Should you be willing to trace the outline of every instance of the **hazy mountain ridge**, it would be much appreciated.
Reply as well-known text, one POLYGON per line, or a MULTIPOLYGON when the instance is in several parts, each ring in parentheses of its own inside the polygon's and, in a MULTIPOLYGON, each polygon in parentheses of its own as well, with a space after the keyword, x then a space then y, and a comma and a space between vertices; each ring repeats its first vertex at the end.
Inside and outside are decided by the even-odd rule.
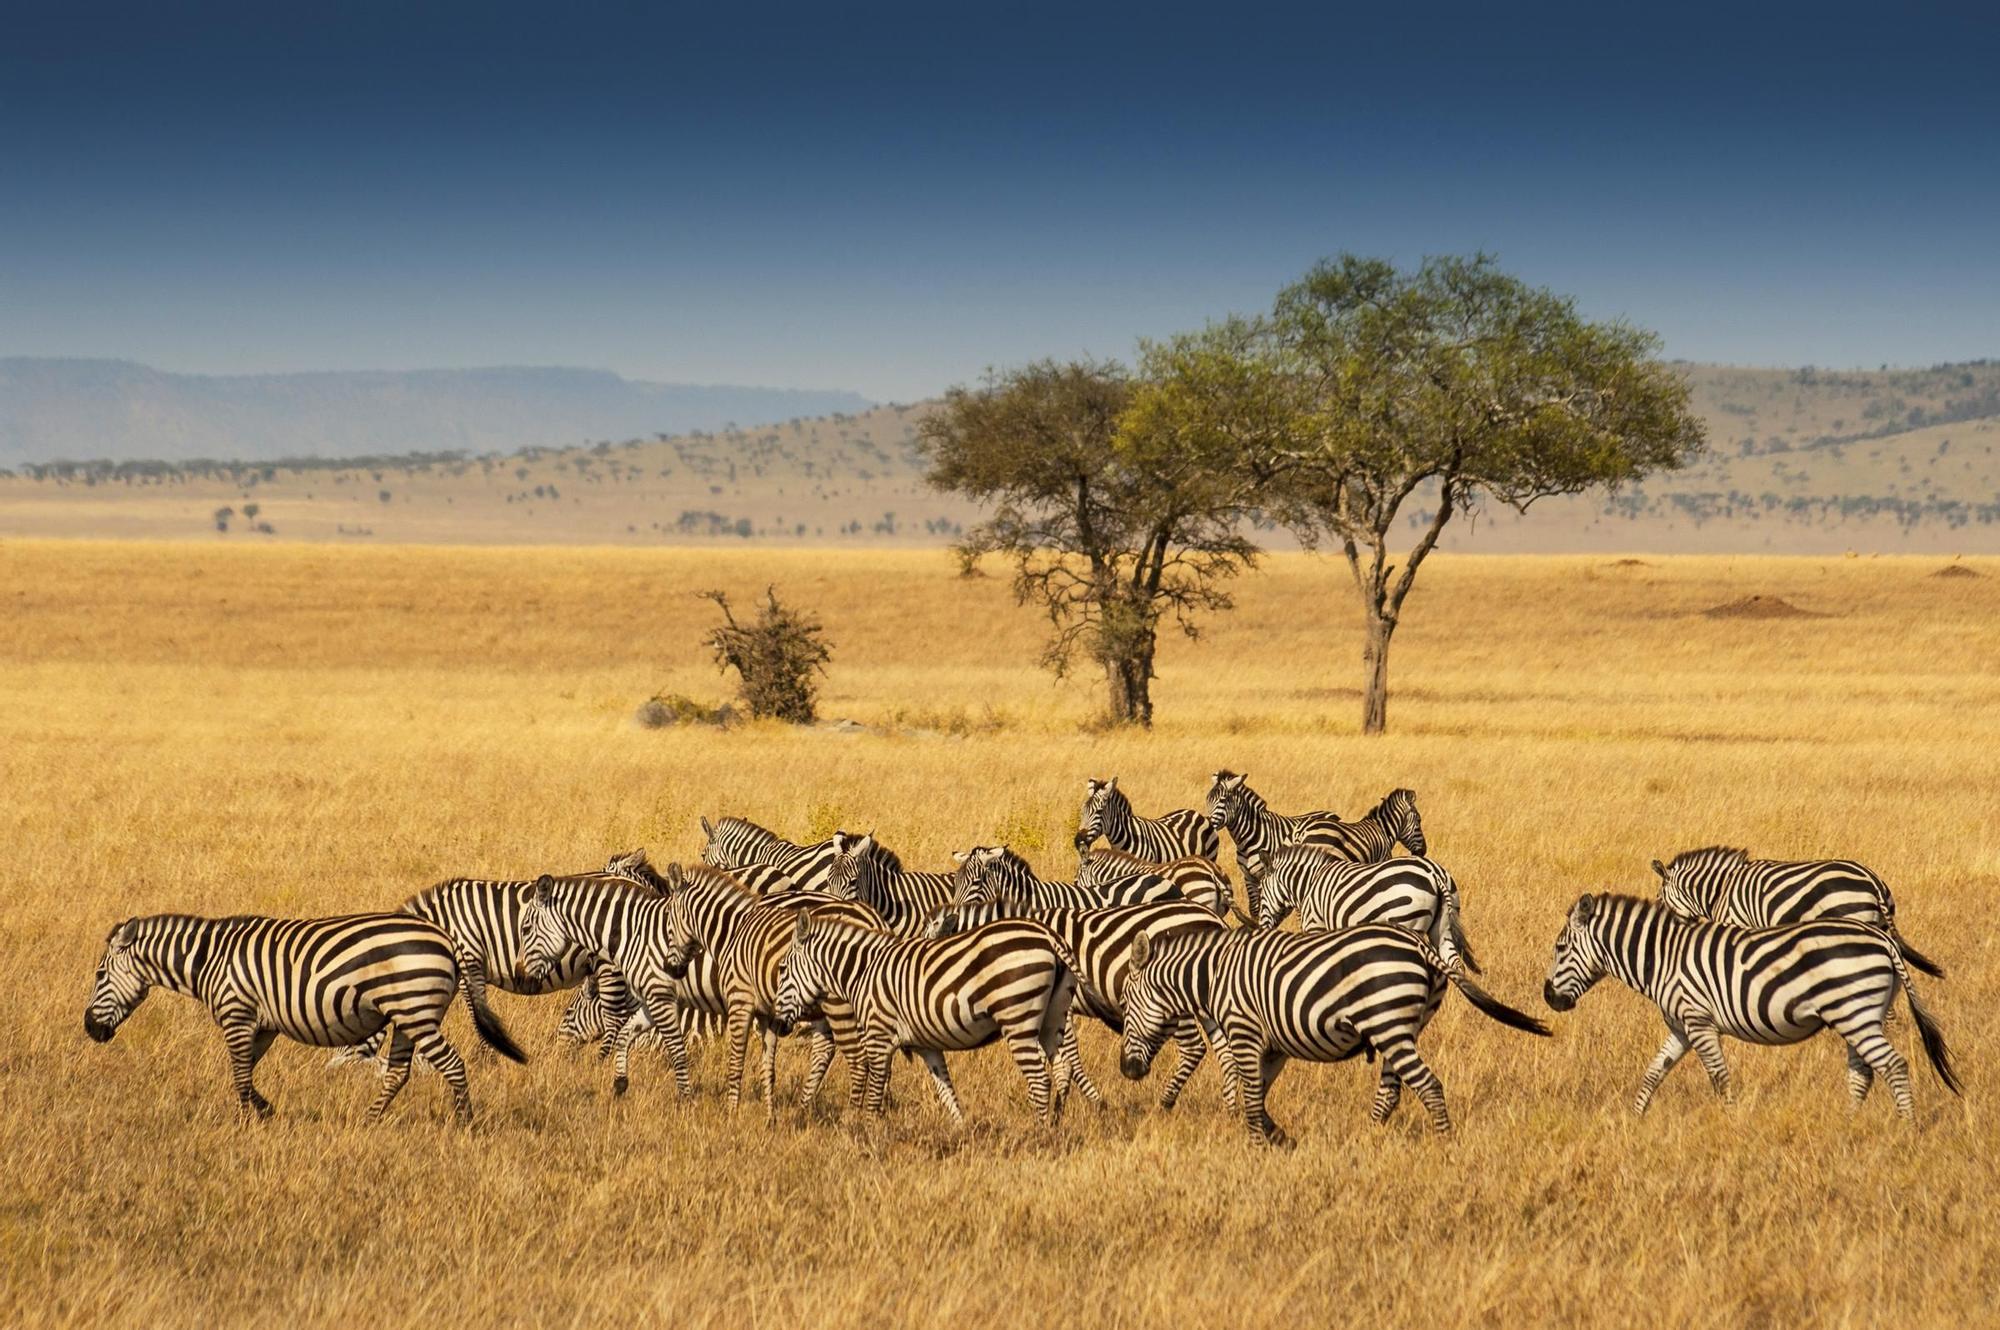
POLYGON ((170 373, 123 361, 0 357, 0 467, 58 460, 177 461, 205 458, 245 461, 455 451, 477 453, 698 430, 866 410, 872 403, 853 392, 663 383, 626 379, 610 371, 548 367, 497 367, 454 370, 319 372, 215 376, 170 373))

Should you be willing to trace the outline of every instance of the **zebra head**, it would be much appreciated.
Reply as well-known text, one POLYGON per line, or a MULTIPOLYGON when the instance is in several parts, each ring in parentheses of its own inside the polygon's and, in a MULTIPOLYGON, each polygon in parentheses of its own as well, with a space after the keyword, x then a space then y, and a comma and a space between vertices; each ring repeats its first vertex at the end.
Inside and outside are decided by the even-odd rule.
POLYGON ((821 930, 812 910, 799 910, 795 917, 793 940, 781 963, 778 987, 773 1005, 774 1027, 781 1036, 787 1034, 811 1012, 817 1010, 826 995, 830 978, 829 968, 815 940, 821 930))
POLYGON ((706 840, 701 855, 701 862, 713 867, 724 868, 731 867, 732 854, 723 834, 728 827, 729 819, 723 819, 722 825, 712 824, 705 815, 699 819, 706 840))
POLYGON ((1253 855, 1250 863, 1245 865, 1246 883, 1255 875, 1255 921, 1258 928, 1276 928, 1297 904, 1299 880, 1303 875, 1300 861, 1303 855, 1318 853, 1309 848, 1295 845, 1283 848, 1271 856, 1253 855))
POLYGON ((1588 894, 1579 898, 1570 910, 1556 943, 1551 968, 1545 981, 1544 1000, 1553 1011, 1565 1012, 1573 1008, 1584 993, 1608 972, 1608 958, 1593 923, 1602 914, 1603 898, 1588 894))
POLYGON ((924 929, 922 936, 927 940, 937 940, 956 935, 962 929, 961 909, 957 906, 947 906, 936 912, 924 929))
POLYGON ((682 881, 682 870, 678 864, 669 863, 663 871, 651 864, 647 851, 641 848, 609 858, 602 875, 652 888, 664 895, 678 889, 682 881))
POLYGON ((1413 791, 1407 788, 1398 788, 1385 797, 1374 812, 1374 817, 1415 856, 1427 855, 1427 847, 1413 791))
POLYGON ((1106 811, 1116 791, 1118 781, 1115 776, 1106 781, 1086 779, 1086 796, 1083 802, 1074 842, 1080 861, 1087 855, 1090 847, 1102 832, 1106 811))
POLYGON ((953 852, 953 858, 958 864, 954 879, 955 893, 953 904, 962 907, 988 904, 1003 897, 1009 885, 1018 885, 1018 879, 1029 876, 1026 865, 1005 846, 976 846, 962 852, 953 852))
POLYGON ((587 975, 566 1009, 557 1032, 559 1040, 570 1047, 578 1047, 597 1041, 605 1032, 606 1016, 595 970, 587 975))
POLYGON ((1123 995, 1124 1012, 1120 1046, 1120 1071, 1128 1080, 1141 1080, 1147 1075, 1164 1042, 1176 1024, 1177 1017, 1162 988, 1154 963, 1158 949, 1149 935, 1142 930, 1134 938, 1129 952, 1130 964, 1123 995))
POLYGON ((522 943, 516 969, 522 978, 542 983, 552 976, 558 959, 571 947, 554 907, 555 882, 551 875, 543 874, 534 884, 522 909, 520 921, 522 943))
POLYGON ((1662 904, 1679 916, 1700 921, 1711 918, 1729 880, 1748 858, 1744 850, 1720 846, 1682 852, 1666 865, 1655 859, 1651 866, 1661 880, 1659 895, 1662 904))
POLYGON ((1247 805, 1246 775, 1224 770, 1215 772, 1204 804, 1208 823, 1218 830, 1225 829, 1237 817, 1239 810, 1247 805))
POLYGON ((828 864, 825 893, 847 900, 864 900, 872 897, 875 844, 872 832, 857 837, 836 829, 831 840, 834 854, 828 864), (864 871, 869 880, 867 887, 863 885, 864 871))
POLYGON ((114 927, 107 937, 104 953, 95 972, 92 994, 84 1015, 84 1028, 90 1039, 100 1043, 110 1040, 119 1026, 145 999, 150 985, 133 952, 135 937, 134 921, 128 920, 114 927))

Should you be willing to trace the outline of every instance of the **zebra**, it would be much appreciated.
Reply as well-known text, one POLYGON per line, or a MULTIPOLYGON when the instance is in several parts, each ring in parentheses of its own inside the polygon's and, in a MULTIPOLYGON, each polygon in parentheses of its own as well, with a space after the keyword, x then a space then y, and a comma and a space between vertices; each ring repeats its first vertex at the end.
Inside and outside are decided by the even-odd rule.
POLYGON ((1447 981, 1490 1018, 1544 1037, 1548 1027, 1487 995, 1420 937, 1395 925, 1370 924, 1332 932, 1295 933, 1244 929, 1189 931, 1155 943, 1142 936, 1132 942, 1132 973, 1125 988, 1120 1070, 1133 1080, 1145 1077, 1165 1038, 1191 1015, 1218 1027, 1237 1083, 1237 1102, 1253 1142, 1289 1147, 1291 1141, 1265 1109, 1267 1091, 1289 1058, 1339 1062, 1360 1053, 1381 1057, 1380 1079, 1370 1116, 1379 1124, 1388 1121, 1406 1084, 1422 1099, 1436 1133, 1452 1129, 1441 1082, 1417 1052, 1416 1040, 1441 1002, 1447 981))
POLYGON ((1749 859, 1743 849, 1717 846, 1683 852, 1665 865, 1655 858, 1651 866, 1661 880, 1660 901, 1684 917, 1748 927, 1761 927, 1823 919, 1841 919, 1874 924, 1888 933, 1909 965, 1933 977, 1944 977, 1943 969, 1908 943, 1896 928, 1894 901, 1886 884, 1873 870, 1851 860, 1790 861, 1749 859))
MULTIPOLYGON (((881 918, 865 904, 821 893, 792 893, 773 900, 760 899, 723 872, 705 867, 687 872, 684 886, 670 898, 665 916, 669 939, 662 962, 667 975, 681 980, 698 954, 710 955, 717 966, 726 1009, 728 1060, 725 1084, 728 1108, 737 1108, 748 1042, 753 1023, 764 1031, 761 1086, 770 1116, 775 1117, 775 1065, 778 1037, 773 1020, 773 1004, 782 960, 790 944, 794 913, 801 908, 822 908, 829 916, 879 929, 881 918)), ((814 1102, 835 1050, 835 1028, 851 1049, 852 1021, 844 1004, 835 1004, 834 1009, 811 1022, 812 1064, 801 1098, 807 1108, 814 1102)))
POLYGON ((692 1094, 682 1007, 722 1014, 727 1009, 713 957, 701 956, 678 977, 668 973, 665 960, 670 940, 665 914, 673 897, 629 881, 599 876, 556 877, 546 874, 535 882, 521 914, 522 949, 519 966, 526 979, 542 978, 573 948, 622 973, 640 1006, 614 1036, 614 1092, 622 1095, 629 1087, 629 1051, 637 1036, 654 1028, 664 1042, 680 1096, 692 1094))
POLYGON ((1137 816, 1114 776, 1104 781, 1088 779, 1074 844, 1080 861, 1086 858, 1099 835, 1113 847, 1154 861, 1169 861, 1192 855, 1213 861, 1219 852, 1219 831, 1194 809, 1175 809, 1154 820, 1137 816))
POLYGON ((858 837, 839 831, 834 834, 835 855, 829 866, 825 890, 834 895, 856 899, 873 908, 890 931, 913 936, 940 909, 950 904, 956 897, 955 872, 921 872, 905 870, 898 855, 875 841, 872 832, 858 837))
MULTIPOLYGON (((1069 1078, 1093 1105, 1101 1103, 1103 1097, 1082 1066, 1074 1028, 1077 1015, 1094 1017, 1116 1033, 1122 1029, 1124 1014, 1120 999, 1129 975, 1131 943, 1142 932, 1155 939, 1193 929, 1218 929, 1224 926, 1214 913, 1193 902, 1171 900, 1140 904, 1079 909, 1034 910, 1009 900, 945 908, 934 917, 924 936, 937 939, 1002 919, 1030 917, 1060 937, 1075 959, 1083 981, 1072 1008, 1071 1025, 1060 1052, 1069 1078)), ((1161 1109, 1171 1110, 1207 1053, 1199 1022, 1191 1017, 1173 1032, 1180 1059, 1159 1100, 1161 1109)), ((1225 1091, 1231 1087, 1225 1062, 1225 1091)))
POLYGON ((1884 1035, 1884 1020, 1901 985, 1930 1063, 1949 1091, 1961 1091, 1941 1030, 1919 997, 1893 938, 1873 924, 1826 920, 1756 929, 1690 921, 1655 901, 1607 893, 1581 896, 1571 908, 1556 943, 1543 997, 1552 1010, 1568 1012, 1591 986, 1608 973, 1655 1002, 1668 1026, 1668 1036, 1644 1073, 1633 1111, 1644 1115, 1659 1084, 1692 1047, 1725 1104, 1734 1098, 1720 1040, 1725 1036, 1764 1045, 1795 1044, 1831 1027, 1847 1046, 1848 1084, 1853 1106, 1860 1107, 1878 1073, 1887 1078, 1900 1117, 1914 1116, 1908 1063, 1884 1035))
POLYGON ((1241 911, 1235 906, 1232 883, 1215 860, 1198 856, 1185 856, 1167 861, 1150 861, 1114 848, 1096 847, 1084 855, 1076 881, 1078 887, 1104 889, 1132 877, 1151 874, 1164 877, 1175 884, 1184 898, 1212 905, 1218 915, 1241 911))
POLYGON ((1205 814, 1212 828, 1230 833, 1240 871, 1244 873, 1246 894, 1253 916, 1260 908, 1260 884, 1251 867, 1284 846, 1293 843, 1314 827, 1340 824, 1340 814, 1326 809, 1291 816, 1272 812, 1261 796, 1247 785, 1247 775, 1223 769, 1213 773, 1205 802, 1205 814))
POLYGON ((705 817, 699 819, 706 839, 701 858, 702 863, 729 871, 763 863, 776 869, 790 881, 792 890, 815 891, 825 889, 826 873, 834 855, 834 841, 830 839, 810 845, 800 845, 783 838, 752 821, 737 817, 725 817, 713 824, 705 817))
POLYGON ((939 1098, 955 1126, 965 1119, 946 1067, 944 1052, 978 1048, 1003 1038, 1027 1085, 1031 1105, 1039 1122, 1051 1126, 1060 1110, 1060 1097, 1052 1098, 1051 1072, 1066 1031, 1079 975, 1065 947, 1046 927, 1029 920, 1005 920, 940 940, 910 939, 803 910, 796 915, 792 944, 784 960, 774 1014, 782 1031, 831 1000, 843 1000, 853 1007, 866 1111, 877 1116, 883 1113, 891 1052, 899 1049, 916 1055, 928 1069, 939 1098))
POLYGON ((1457 886, 1448 871, 1427 857, 1401 857, 1363 865, 1340 859, 1310 844, 1297 844, 1277 851, 1265 876, 1257 926, 1274 929, 1294 907, 1307 930, 1340 929, 1363 923, 1391 923, 1423 935, 1446 962, 1460 956, 1469 972, 1481 972, 1461 929, 1457 886))
POLYGON ((279 1034, 319 1048, 352 1045, 386 1028, 392 1031, 379 1094, 367 1112, 370 1123, 380 1118, 408 1079, 413 1051, 444 1076, 451 1088, 458 1122, 470 1122, 472 1110, 464 1062, 439 1029, 448 1006, 462 986, 479 1038, 504 1056, 523 1064, 528 1059, 487 1004, 480 959, 462 952, 444 930, 411 914, 377 914, 310 919, 166 914, 128 919, 109 930, 84 1018, 85 1032, 97 1043, 107 1042, 156 985, 201 1001, 223 1033, 240 1112, 268 1119, 275 1108, 254 1086, 255 1067, 279 1034))
POLYGON ((1025 860, 1006 846, 976 846, 953 855, 959 866, 955 876, 955 905, 973 905, 999 899, 1010 899, 1039 908, 1083 908, 1180 898, 1179 885, 1161 875, 1143 872, 1115 879, 1102 886, 1087 888, 1072 882, 1055 882, 1039 879, 1025 860))

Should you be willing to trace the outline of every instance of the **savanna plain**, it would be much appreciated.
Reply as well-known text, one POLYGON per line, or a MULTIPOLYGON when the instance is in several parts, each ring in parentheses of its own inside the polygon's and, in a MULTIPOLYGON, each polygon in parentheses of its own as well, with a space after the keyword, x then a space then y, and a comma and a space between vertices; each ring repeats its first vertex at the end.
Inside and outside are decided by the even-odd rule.
MULTIPOLYGON (((1937 559, 1438 558, 1426 567, 1394 648, 1390 736, 1358 736, 1359 631, 1343 569, 1304 554, 1273 558, 1199 641, 1165 644, 1151 734, 1097 730, 1093 679, 1054 680, 1035 665, 1042 626, 997 577, 962 579, 943 552, 319 547, 12 541, 0 545, 0 972, 12 977, 0 1007, 0 1322, 895 1324, 1505 1322, 1710 1325, 1992 1322, 2000 1292, 1996 901, 2000 865, 2000 560, 1940 579, 1937 559), (1501 1029, 1452 996, 1423 1039, 1459 1128, 1436 1141, 1412 1103, 1385 1129, 1367 1122, 1373 1068, 1293 1065, 1271 1098, 1296 1152, 1253 1150, 1206 1067, 1171 1115, 1116 1073, 1112 1037, 1090 1028, 1082 1052, 1109 1101, 1039 1130, 1004 1051, 954 1061, 971 1127, 953 1132, 907 1066, 882 1124, 856 1122, 840 1069, 811 1121, 794 1107, 804 1056, 785 1047, 776 1126, 754 1105, 724 1113, 719 1045, 697 1044, 697 1097, 676 1103, 663 1061, 645 1054, 621 1100, 604 1063, 556 1045, 560 999, 494 998, 534 1060, 519 1068, 481 1050, 461 1009, 446 1030, 470 1061, 477 1122, 453 1128, 439 1078, 420 1074, 379 1127, 362 1124, 373 1078, 281 1042, 258 1073, 276 1119, 239 1123, 217 1031, 187 999, 156 993, 108 1046, 88 1042, 80 1018, 105 931, 125 916, 168 910, 318 914, 388 907, 443 876, 581 870, 631 846, 692 858, 701 814, 746 814, 798 839, 869 827, 917 867, 944 867, 953 848, 1004 839, 1059 876, 1086 776, 1116 775, 1143 814, 1197 803, 1216 767, 1242 769, 1277 808, 1362 812, 1392 786, 1415 788, 1434 855, 1453 868, 1490 990, 1551 1019, 1550 1041, 1501 1029), (1538 998, 1564 908, 1584 889, 1651 890, 1650 858, 1719 841, 1775 857, 1853 855, 1889 880, 1905 933, 1950 972, 1925 984, 1968 1086, 1956 1100, 1915 1060, 1916 1123, 1898 1123, 1883 1092, 1851 1114, 1836 1041, 1770 1051, 1729 1044, 1740 1102, 1723 1108, 1690 1058, 1640 1120, 1627 1107, 1661 1030, 1650 1003, 1608 982, 1561 1018, 1538 998), (823 617, 835 651, 822 711, 860 728, 639 728, 631 714, 653 692, 727 695, 699 640, 714 611, 692 593, 721 586, 745 604, 766 582, 823 617), (1781 597, 1814 618, 1706 618, 1701 610, 1752 595, 1781 597)), ((1906 1013, 1891 1036, 1916 1056, 1906 1013)))

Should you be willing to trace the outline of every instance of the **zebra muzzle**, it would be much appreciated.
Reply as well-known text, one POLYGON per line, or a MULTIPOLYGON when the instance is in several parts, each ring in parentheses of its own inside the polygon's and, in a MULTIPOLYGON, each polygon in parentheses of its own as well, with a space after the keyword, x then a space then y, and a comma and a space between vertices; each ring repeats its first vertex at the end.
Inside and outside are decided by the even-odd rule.
POLYGON ((1545 982, 1544 993, 1544 1002, 1553 1010, 1557 1012, 1567 1012, 1575 1006, 1575 999, 1564 995, 1558 991, 1552 982, 1545 982))

